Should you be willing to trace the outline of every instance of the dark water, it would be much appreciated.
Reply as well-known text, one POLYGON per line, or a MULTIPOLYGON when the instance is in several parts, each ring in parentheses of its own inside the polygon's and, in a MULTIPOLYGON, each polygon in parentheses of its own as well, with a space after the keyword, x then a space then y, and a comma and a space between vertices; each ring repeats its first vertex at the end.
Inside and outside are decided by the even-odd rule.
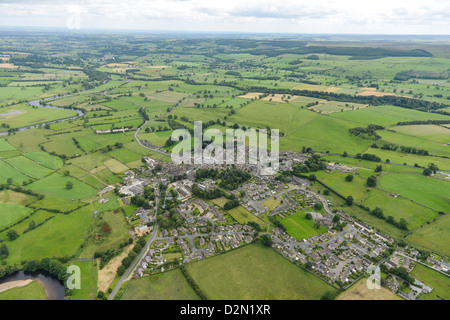
POLYGON ((13 281, 24 280, 29 280, 27 279, 35 280, 40 282, 44 288, 48 300, 63 300, 65 296, 64 284, 57 279, 45 274, 39 273, 24 273, 23 271, 19 271, 11 276, 4 278, 0 279, 0 284, 1 284, 13 281))

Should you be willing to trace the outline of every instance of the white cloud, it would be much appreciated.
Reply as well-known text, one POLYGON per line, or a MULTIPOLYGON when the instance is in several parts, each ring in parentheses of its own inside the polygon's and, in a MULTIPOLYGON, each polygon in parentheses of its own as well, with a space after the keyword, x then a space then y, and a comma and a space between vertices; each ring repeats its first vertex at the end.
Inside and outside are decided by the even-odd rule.
POLYGON ((64 26, 73 13, 68 12, 67 4, 79 9, 83 28, 164 29, 171 30, 240 31, 318 33, 395 33, 450 34, 450 1, 428 0, 380 0, 374 1, 352 0, 312 0, 233 0, 223 1, 199 0, 137 0, 133 1, 91 0, 66 1, 62 0, 21 0, 17 1, 7 0, 0 0, 0 24, 29 25, 64 26))

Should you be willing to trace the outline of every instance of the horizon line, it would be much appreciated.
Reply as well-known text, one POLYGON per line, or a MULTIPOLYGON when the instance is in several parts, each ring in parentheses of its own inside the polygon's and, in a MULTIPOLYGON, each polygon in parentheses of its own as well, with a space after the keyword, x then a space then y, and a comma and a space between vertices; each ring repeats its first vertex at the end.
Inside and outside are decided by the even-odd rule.
POLYGON ((66 27, 46 26, 4 26, 0 25, 0 31, 6 31, 3 29, 35 29, 32 31, 63 32, 78 34, 95 32, 102 33, 108 33, 112 32, 123 33, 171 34, 224 34, 247 35, 273 35, 314 36, 377 36, 400 37, 450 37, 450 34, 424 34, 378 33, 312 33, 290 32, 277 32, 237 31, 218 31, 196 30, 174 30, 152 29, 128 29, 124 28, 120 29, 108 28, 90 28, 70 29, 66 27))

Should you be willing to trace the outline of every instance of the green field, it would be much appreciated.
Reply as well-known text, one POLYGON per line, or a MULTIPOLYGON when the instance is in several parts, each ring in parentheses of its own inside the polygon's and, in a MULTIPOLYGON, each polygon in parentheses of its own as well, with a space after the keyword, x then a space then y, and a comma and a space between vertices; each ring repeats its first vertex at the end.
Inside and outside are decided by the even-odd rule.
POLYGON ((43 179, 37 181, 27 186, 32 190, 43 193, 61 197, 69 199, 81 199, 86 198, 92 196, 96 194, 96 190, 93 188, 83 183, 78 180, 68 176, 64 176, 58 173, 54 173, 49 176, 43 179), (66 182, 69 181, 73 183, 73 189, 66 189, 66 182))
POLYGON ((93 261, 72 261, 69 265, 74 265, 79 267, 81 272, 80 289, 73 289, 72 297, 71 295, 72 300, 94 300, 97 296, 97 269, 94 265, 93 261))
POLYGON ((16 148, 10 144, 9 143, 9 142, 4 139, 0 139, 0 151, 9 151, 16 150, 16 148))
POLYGON ((443 115, 429 113, 425 113, 420 111, 402 108, 394 106, 387 105, 383 106, 377 106, 356 110, 350 112, 334 113, 330 115, 331 117, 338 118, 354 122, 356 124, 355 127, 364 125, 375 124, 383 126, 387 126, 394 125, 401 121, 430 120, 446 120, 449 118, 443 115))
POLYGON ((86 259, 93 258, 95 252, 105 252, 108 250, 114 250, 118 248, 120 244, 129 240, 131 226, 124 217, 122 212, 119 210, 118 212, 112 211, 107 211, 102 214, 102 219, 95 222, 95 227, 90 232, 87 238, 87 242, 80 255, 80 258, 86 259), (106 234, 101 231, 101 227, 104 222, 108 223, 112 233, 106 234))
MULTIPOLYGON (((129 170, 147 181, 150 188, 164 190, 169 184, 182 179, 190 179, 196 168, 181 165, 179 175, 167 165, 158 173, 141 160, 145 156, 168 163, 172 157, 139 145, 148 142, 170 152, 174 146, 167 142, 175 129, 193 130, 195 121, 203 121, 204 137, 232 129, 279 129, 279 140, 268 147, 302 154, 287 153, 286 171, 271 178, 252 173, 251 183, 265 183, 270 190, 281 190, 292 183, 292 170, 298 161, 313 155, 327 163, 334 162, 355 167, 351 174, 335 170, 316 170, 310 161, 306 161, 305 176, 316 175, 307 188, 329 199, 331 210, 345 213, 399 242, 449 258, 450 166, 450 40, 444 37, 385 35, 368 36, 355 35, 259 35, 174 37, 168 34, 96 33, 73 37, 47 31, 23 30, 19 33, 7 31, 0 39, 0 228, 0 241, 7 245, 10 254, 0 265, 23 265, 26 261, 48 257, 79 264, 83 275, 81 291, 74 292, 73 300, 97 300, 97 287, 113 288, 120 278, 114 275, 119 259, 97 273, 96 253, 111 251, 119 255, 130 238, 137 240, 133 229, 141 222, 134 215, 138 205, 124 205, 119 189, 128 182, 124 173, 129 170), (383 210, 384 218, 406 219, 407 229, 370 214, 377 207, 383 210), (437 164, 440 172, 428 178, 422 171, 431 163, 437 164), (29 102, 37 99, 60 108, 33 107, 29 102), (375 154, 382 162, 362 160, 357 154, 375 154), (102 195, 107 202, 101 204, 99 192, 107 186, 116 188, 102 195), (377 186, 368 188, 367 177, 377 175, 377 186), (7 235, 9 230, 15 230, 20 237, 11 241, 7 235), (48 123, 77 115, 77 110, 83 110, 82 116, 53 123, 48 123), (429 151, 427 156, 417 154, 417 148, 429 151), (346 205, 347 196, 353 196, 354 205, 346 205), (98 132, 124 128, 124 132, 98 132), (115 279, 106 284, 109 271, 115 279), (351 183, 344 179, 350 174, 355 178, 351 183), (374 172, 377 166, 382 166, 382 172, 374 172), (37 228, 28 228, 33 220, 37 228)), ((187 271, 209 299, 320 299, 325 291, 336 292, 333 287, 284 258, 273 249, 253 244, 185 265, 187 271)), ((162 274, 129 280, 119 293, 118 299, 199 299, 178 269, 162 274)), ((300 196, 295 199, 300 208, 283 212, 277 218, 297 242, 328 231, 325 227, 316 228, 313 220, 306 220, 307 199, 300 196)), ((223 212, 228 196, 206 201, 222 210, 226 219, 220 226, 257 222, 264 234, 275 228, 267 212, 259 215, 244 205, 223 212)), ((170 228, 192 225, 172 214, 179 204, 168 203, 168 214, 159 215, 157 219, 172 219, 170 228)), ((377 298, 377 294, 362 291, 363 281, 347 290, 348 298, 369 297, 377 298)), ((447 299, 448 286, 437 283, 435 292, 422 299, 447 299)), ((285 202, 285 195, 262 202, 270 211, 285 202)), ((174 246, 162 254, 168 261, 183 255, 174 246)))
POLYGON ((392 129, 397 132, 417 137, 425 139, 429 141, 439 142, 441 144, 450 142, 450 137, 449 139, 450 132, 448 128, 442 126, 432 125, 411 125, 407 126, 399 126, 392 129))
POLYGON ((287 233, 295 238, 299 241, 306 239, 318 234, 327 232, 327 228, 322 226, 318 230, 314 225, 314 221, 306 219, 305 214, 306 216, 306 211, 301 211, 297 213, 281 220, 282 224, 287 228, 287 233))
POLYGON ((67 215, 59 214, 49 221, 36 229, 21 235, 14 241, 5 241, 10 253, 8 260, 8 264, 19 264, 24 260, 41 259, 44 257, 60 257, 73 255, 83 241, 85 232, 92 222, 92 212, 88 207, 84 207, 67 215))
POLYGON ((450 181, 445 181, 432 178, 417 174, 414 175, 410 174, 388 174, 381 177, 380 182, 380 187, 389 191, 396 192, 405 197, 440 211, 446 212, 450 212, 450 193, 440 193, 444 190, 450 190, 450 181))
POLYGON ((264 222, 260 219, 241 206, 237 207, 227 211, 237 222, 241 224, 245 224, 250 221, 256 222, 256 223, 260 224, 264 224, 264 222))
POLYGON ((32 282, 23 287, 13 288, 0 293, 0 300, 47 300, 44 288, 38 281, 32 281, 32 282))
POLYGON ((53 170, 57 170, 63 166, 63 162, 61 158, 54 156, 51 155, 45 152, 31 152, 33 153, 28 153, 24 154, 24 156, 32 160, 38 164, 53 170))
POLYGON ((199 300, 199 298, 193 289, 189 285, 185 278, 179 269, 176 269, 165 273, 137 279, 130 280, 120 298, 120 300, 199 300))
POLYGON ((28 158, 21 156, 13 158, 11 158, 6 160, 6 162, 19 171, 28 176, 35 178, 41 178, 48 175, 53 171, 49 169, 39 165, 32 160, 28 158))
MULTIPOLYGON (((346 151, 350 154, 365 152, 371 141, 350 135, 348 130, 357 126, 355 123, 326 115, 322 115, 312 121, 307 123, 290 133, 280 140, 280 150, 290 150, 300 152, 303 146, 310 147, 316 151, 339 153, 346 151)), ((317 114, 307 110, 312 114, 317 116, 317 114)), ((357 111, 350 111, 344 113, 352 113, 357 111)))
POLYGON ((411 243, 412 245, 422 249, 434 251, 446 256, 446 257, 450 257, 450 249, 446 240, 450 238, 450 215, 446 214, 448 215, 443 216, 427 225, 417 230, 410 235, 406 238, 407 242, 411 243))
POLYGON ((372 210, 378 207, 382 209, 385 217, 393 216, 396 221, 399 221, 403 217, 408 223, 408 230, 413 230, 439 216, 438 212, 431 209, 415 203, 410 200, 399 197, 395 198, 388 193, 382 190, 372 189, 369 194, 366 200, 361 203, 372 210))
POLYGON ((328 173, 321 171, 316 173, 318 180, 322 182, 329 187, 338 192, 345 197, 352 196, 356 202, 362 201, 366 197, 368 188, 366 184, 366 179, 363 179, 352 173, 345 173, 336 171, 334 172, 328 173), (352 182, 349 182, 344 179, 349 175, 353 175, 354 178, 352 182))
POLYGON ((25 207, 15 204, 4 203, 0 203, 0 228, 2 228, 8 226, 21 219, 29 215, 32 211, 30 208, 25 207))
MULTIPOLYGON (((42 123, 50 121, 72 117, 78 114, 74 111, 70 110, 52 109, 40 107, 36 109, 27 104, 22 104, 9 107, 3 108, 1 113, 17 112, 19 113, 12 116, 5 117, 7 119, 0 118, 0 125, 4 123, 9 125, 12 128, 18 128, 42 123)), ((0 132, 7 131, 5 130, 0 130, 0 132)))
POLYGON ((29 180, 30 178, 16 170, 9 164, 1 160, 0 161, 0 182, 6 184, 9 178, 11 178, 13 182, 13 184, 22 185, 22 182, 25 181, 29 180))
POLYGON ((288 261, 272 249, 262 247, 258 245, 250 245, 237 250, 187 265, 187 270, 196 283, 209 299, 216 300, 264 300, 268 299, 281 300, 318 300, 326 291, 334 291, 334 288, 318 278, 288 261))
POLYGON ((416 265, 411 273, 411 275, 419 280, 424 282, 429 285, 433 288, 432 292, 420 296, 419 300, 450 300, 450 279, 446 276, 439 273, 429 268, 419 264, 416 265))

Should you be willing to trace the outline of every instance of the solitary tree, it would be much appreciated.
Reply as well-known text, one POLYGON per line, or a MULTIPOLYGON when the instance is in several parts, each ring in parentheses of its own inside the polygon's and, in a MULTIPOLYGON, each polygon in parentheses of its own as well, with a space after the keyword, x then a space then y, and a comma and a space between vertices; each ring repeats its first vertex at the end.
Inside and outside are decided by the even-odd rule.
POLYGON ((70 190, 71 189, 73 188, 73 182, 69 181, 67 181, 66 184, 66 189, 70 190))
POLYGON ((266 247, 271 247, 272 245, 272 240, 270 236, 271 235, 265 234, 261 236, 261 243, 266 247))
POLYGON ((376 187, 377 183, 377 180, 375 176, 372 176, 368 178, 367 181, 367 186, 372 187, 376 187))
POLYGON ((352 196, 348 196, 346 200, 346 204, 349 206, 352 206, 354 202, 354 198, 352 196))
POLYGON ((9 230, 7 234, 7 237, 12 241, 18 238, 18 233, 14 230, 9 230))
POLYGON ((323 206, 324 205, 320 202, 319 202, 315 204, 314 203, 314 208, 317 212, 318 211, 322 210, 323 206))
POLYGON ((27 229, 32 230, 36 228, 36 224, 34 220, 32 220, 31 222, 30 220, 29 227, 29 228, 27 229))

